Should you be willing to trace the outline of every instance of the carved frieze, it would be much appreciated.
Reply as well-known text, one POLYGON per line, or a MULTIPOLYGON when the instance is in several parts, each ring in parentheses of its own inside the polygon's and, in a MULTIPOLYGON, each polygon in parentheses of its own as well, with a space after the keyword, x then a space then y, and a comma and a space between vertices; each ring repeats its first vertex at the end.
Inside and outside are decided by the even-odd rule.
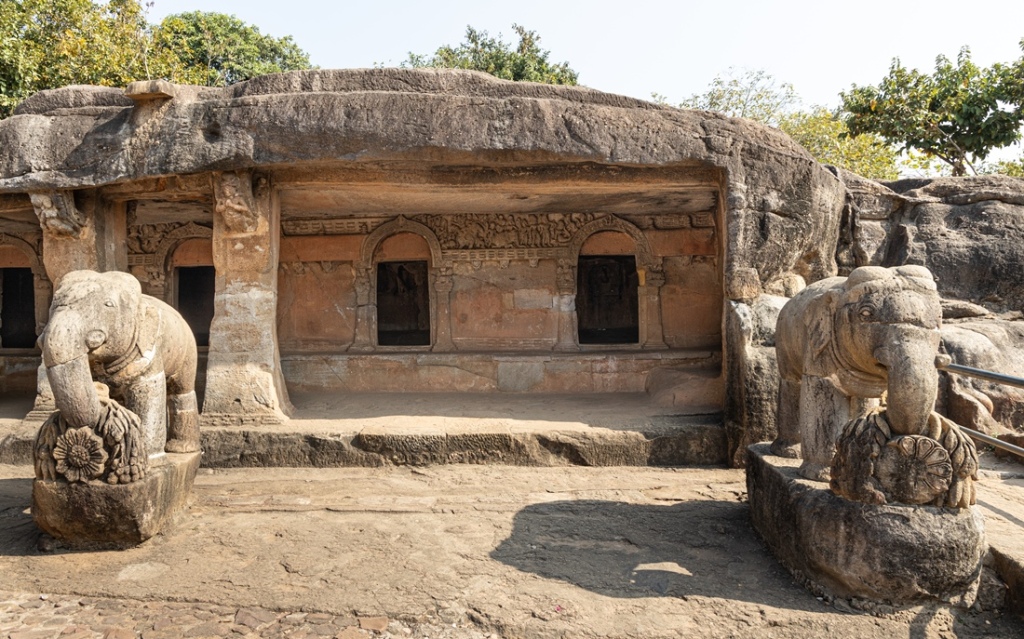
POLYGON ((436 235, 443 250, 464 250, 561 247, 567 245, 582 227, 601 216, 589 213, 568 213, 564 214, 491 214, 419 215, 411 218, 430 228, 436 235))
POLYGON ((287 236, 332 235, 361 235, 368 234, 389 220, 385 218, 349 218, 347 219, 317 220, 284 220, 281 224, 283 234, 287 236))

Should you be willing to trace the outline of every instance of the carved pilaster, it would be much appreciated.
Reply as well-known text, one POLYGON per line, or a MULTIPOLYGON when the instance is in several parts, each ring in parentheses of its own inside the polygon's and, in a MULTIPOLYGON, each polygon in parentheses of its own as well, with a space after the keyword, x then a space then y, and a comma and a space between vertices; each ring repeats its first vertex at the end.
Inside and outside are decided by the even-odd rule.
POLYGON ((215 195, 213 239, 213 259, 217 273, 214 317, 211 326, 206 390, 203 409, 203 420, 212 423, 271 423, 281 421, 291 409, 281 369, 276 326, 277 304, 277 282, 280 232, 278 203, 265 178, 255 178, 248 172, 214 173, 213 190, 215 195))
POLYGON ((373 291, 371 282, 372 272, 371 268, 358 268, 355 276, 356 304, 356 315, 355 338, 353 343, 349 350, 366 352, 374 350, 374 343, 373 336, 376 332, 376 310, 374 301, 371 295, 373 291))
POLYGON ((556 274, 557 295, 555 299, 556 311, 558 319, 558 335, 554 350, 561 351, 571 351, 578 350, 577 320, 575 303, 577 268, 575 262, 569 259, 559 259, 556 274))
POLYGON ((434 300, 435 311, 433 316, 436 322, 435 341, 432 351, 452 351, 456 348, 452 339, 451 318, 451 292, 454 287, 451 267, 441 267, 433 274, 434 300))
POLYGON ((661 288, 665 283, 666 279, 663 270, 650 269, 640 272, 642 276, 638 294, 642 316, 640 323, 642 333, 640 337, 641 344, 644 349, 667 349, 668 347, 664 340, 661 306, 661 288))

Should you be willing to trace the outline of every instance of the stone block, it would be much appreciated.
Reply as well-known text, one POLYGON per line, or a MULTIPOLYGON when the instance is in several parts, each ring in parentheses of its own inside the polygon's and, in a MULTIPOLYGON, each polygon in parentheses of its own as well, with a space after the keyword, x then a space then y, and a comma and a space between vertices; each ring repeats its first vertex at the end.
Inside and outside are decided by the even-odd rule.
POLYGON ((832 493, 824 483, 805 480, 796 473, 800 461, 772 456, 766 443, 748 447, 747 484, 752 524, 778 560, 811 589, 844 598, 864 599, 895 604, 941 601, 970 606, 976 597, 982 570, 982 560, 987 550, 983 517, 975 508, 951 509, 924 506, 872 505, 845 500, 832 493))
POLYGON ((32 516, 35 522, 43 531, 71 546, 88 547, 126 547, 139 544, 161 531, 187 502, 200 461, 201 453, 168 454, 151 462, 149 472, 142 480, 127 484, 110 485, 99 482, 69 483, 62 481, 35 480, 33 486, 32 516))

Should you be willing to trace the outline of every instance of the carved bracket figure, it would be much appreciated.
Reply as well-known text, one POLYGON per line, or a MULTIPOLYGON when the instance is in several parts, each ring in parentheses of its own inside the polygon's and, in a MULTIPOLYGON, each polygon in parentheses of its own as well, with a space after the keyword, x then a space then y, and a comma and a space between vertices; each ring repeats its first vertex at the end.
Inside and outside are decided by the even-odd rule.
POLYGON ((58 236, 69 237, 77 237, 85 223, 84 217, 75 206, 73 192, 67 191, 52 191, 43 193, 31 193, 30 198, 40 222, 41 227, 46 231, 58 236))
POLYGON ((56 449, 57 440, 75 430, 85 449, 92 450, 82 429, 91 429, 110 449, 113 476, 120 481, 133 481, 143 473, 139 451, 148 450, 151 458, 165 452, 182 453, 199 451, 198 413, 194 386, 197 360, 196 342, 188 325, 177 311, 158 299, 142 294, 138 280, 124 272, 73 271, 65 276, 55 292, 48 323, 41 337, 42 357, 60 416, 49 421, 49 434, 40 433, 41 442, 56 449), (109 387, 111 395, 124 403, 124 407, 97 394, 94 379, 109 387), (135 430, 141 431, 143 442, 135 442, 135 430))
POLYGON ((830 467, 842 429, 855 417, 867 413, 884 393, 887 398, 886 420, 893 435, 920 435, 927 432, 938 389, 938 373, 935 365, 940 339, 941 308, 934 280, 929 270, 920 266, 903 266, 894 268, 866 267, 856 268, 848 278, 836 277, 813 283, 790 300, 780 313, 775 335, 781 382, 778 407, 778 436, 771 448, 776 455, 804 458, 799 473, 810 480, 828 481, 830 467))
POLYGON ((240 175, 234 172, 214 174, 215 208, 216 213, 222 216, 226 227, 232 232, 239 233, 252 233, 258 228, 258 213, 255 199, 253 194, 251 180, 248 174, 240 175))

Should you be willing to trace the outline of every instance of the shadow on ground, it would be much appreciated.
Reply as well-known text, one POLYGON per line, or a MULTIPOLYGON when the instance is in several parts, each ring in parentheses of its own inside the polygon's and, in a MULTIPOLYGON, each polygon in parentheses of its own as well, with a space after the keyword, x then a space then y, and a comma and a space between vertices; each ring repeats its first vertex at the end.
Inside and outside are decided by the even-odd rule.
POLYGON ((39 531, 32 519, 29 509, 31 505, 32 478, 6 478, 0 480, 0 556, 25 556, 35 554, 36 544, 39 537, 39 531))
POLYGON ((516 514, 511 535, 490 553, 492 558, 525 572, 563 581, 608 597, 637 598, 659 595, 677 597, 702 596, 749 601, 754 603, 820 612, 820 605, 791 579, 788 573, 768 554, 748 523, 748 507, 744 503, 721 501, 696 501, 663 506, 585 500, 550 502, 528 506, 516 514))

